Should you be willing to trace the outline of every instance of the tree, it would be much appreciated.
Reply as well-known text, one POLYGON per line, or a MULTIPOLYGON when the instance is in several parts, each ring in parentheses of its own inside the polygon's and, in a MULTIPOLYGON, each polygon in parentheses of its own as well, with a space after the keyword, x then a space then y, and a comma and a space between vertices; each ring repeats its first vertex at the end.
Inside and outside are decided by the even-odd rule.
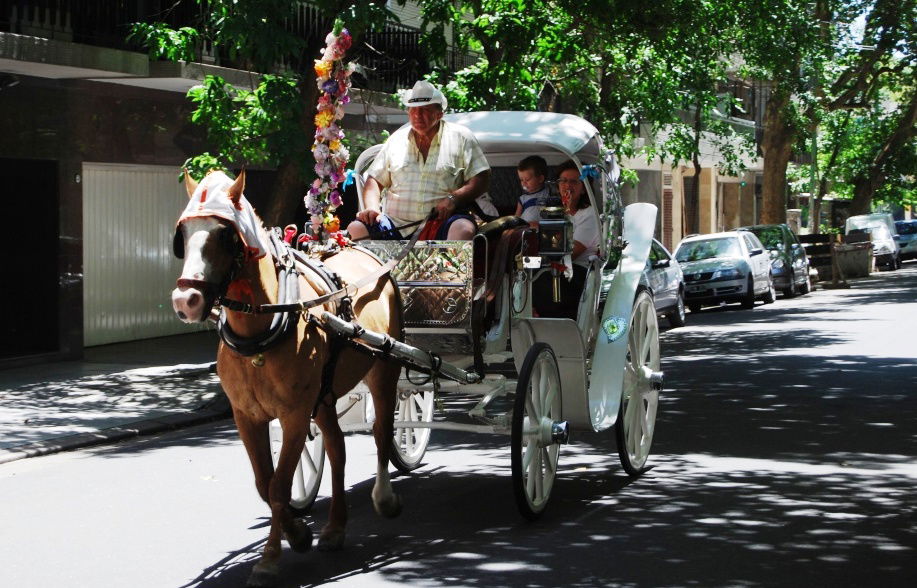
POLYGON ((843 113, 837 122, 828 126, 833 132, 826 133, 826 147, 830 149, 831 158, 825 162, 828 168, 823 170, 823 185, 831 178, 831 190, 836 196, 852 199, 850 210, 851 214, 864 214, 870 212, 873 199, 889 204, 898 205, 917 203, 917 125, 917 95, 913 85, 898 97, 903 102, 897 102, 886 94, 887 100, 877 102, 870 110, 843 113))
MULTIPOLYGON (((282 224, 292 217, 314 175, 310 146, 313 142, 315 106, 319 95, 312 63, 326 43, 323 35, 305 36, 296 32, 289 24, 296 21, 303 4, 296 0, 193 0, 204 8, 195 25, 175 30, 160 22, 134 24, 132 37, 149 48, 151 57, 176 61, 198 59, 203 46, 210 46, 224 58, 226 65, 252 72, 250 87, 234 87, 218 76, 207 76, 202 85, 191 90, 188 95, 195 105, 192 121, 206 127, 208 139, 216 151, 192 158, 187 164, 199 173, 210 167, 235 167, 249 165, 276 167, 277 175, 270 197, 270 205, 262 213, 267 224, 282 224)), ((330 31, 336 18, 342 18, 357 42, 365 32, 393 17, 384 0, 315 0, 323 30, 330 31)))
MULTIPOLYGON (((876 0, 872 2, 857 0, 818 0, 813 4, 799 0, 739 0, 738 4, 748 25, 741 39, 740 50, 747 63, 747 75, 771 82, 771 94, 766 107, 762 150, 764 155, 763 222, 784 222, 785 214, 786 169, 794 149, 818 131, 820 121, 829 112, 868 108, 875 103, 883 78, 891 72, 890 63, 897 53, 904 51, 908 60, 913 58, 913 30, 917 14, 914 0, 876 0), (849 24, 861 18, 865 24, 860 37, 849 24)), ((865 182, 864 191, 873 183, 865 182)))
POLYGON ((631 0, 541 1, 524 3, 518 0, 422 0, 430 48, 447 46, 445 22, 450 24, 456 46, 482 55, 477 63, 453 75, 443 67, 434 71, 434 80, 445 84, 451 105, 458 109, 537 109, 577 114, 591 121, 620 156, 635 154, 634 138, 641 124, 649 127, 651 133, 668 137, 661 143, 647 147, 647 156, 657 156, 675 165, 681 160, 698 160, 701 134, 721 136, 732 163, 738 162, 732 129, 717 122, 722 99, 716 89, 727 77, 728 35, 717 35, 718 29, 735 27, 735 12, 714 1, 667 0, 650 4, 631 0), (599 18, 595 15, 611 15, 615 18, 599 18))

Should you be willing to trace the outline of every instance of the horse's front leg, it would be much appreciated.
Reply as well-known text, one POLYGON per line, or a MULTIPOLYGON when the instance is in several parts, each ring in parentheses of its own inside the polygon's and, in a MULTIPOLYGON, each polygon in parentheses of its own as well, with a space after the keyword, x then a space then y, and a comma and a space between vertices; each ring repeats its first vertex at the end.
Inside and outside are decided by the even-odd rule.
POLYGON ((347 508, 344 481, 346 454, 344 436, 337 419, 336 408, 334 404, 329 405, 324 402, 320 402, 316 418, 316 422, 320 427, 326 453, 331 467, 332 485, 332 495, 328 522, 320 534, 317 546, 320 551, 331 551, 341 549, 344 543, 347 518, 347 508))
POLYGON ((373 427, 373 433, 377 449, 377 474, 372 493, 373 506, 378 514, 391 518, 398 516, 403 508, 400 498, 393 490, 389 472, 389 458, 393 445, 394 426, 393 422, 397 398, 397 385, 400 368, 397 364, 378 361, 369 373, 366 382, 372 394, 376 417, 373 427))
MULTIPOLYGON (((234 412, 234 417, 239 434, 250 460, 255 478, 255 483, 258 493, 265 502, 270 506, 270 487, 274 472, 271 456, 270 442, 268 428, 268 423, 255 421, 240 412, 234 412)), ((279 567, 278 562, 281 552, 279 543, 274 547, 269 539, 262 554, 262 558, 255 566, 249 580, 249 586, 270 586, 274 584, 279 574, 279 567)))
POLYGON ((308 419, 304 415, 281 419, 283 438, 277 466, 265 487, 258 472, 268 471, 271 467, 270 443, 266 423, 253 427, 245 426, 239 428, 244 443, 249 432, 243 433, 243 428, 258 431, 249 454, 253 461, 259 491, 266 500, 271 510, 271 525, 261 560, 255 565, 248 582, 249 586, 273 586, 279 577, 279 560, 282 553, 281 536, 285 535, 292 549, 299 552, 306 551, 311 547, 311 532, 306 524, 292 516, 289 509, 292 479, 303 447, 308 429, 308 419))
POLYGON ((255 479, 255 484, 260 497, 269 504, 269 489, 274 470, 272 462, 268 427, 267 423, 254 421, 240 412, 234 412, 234 417, 239 435, 245 448, 251 463, 255 479))

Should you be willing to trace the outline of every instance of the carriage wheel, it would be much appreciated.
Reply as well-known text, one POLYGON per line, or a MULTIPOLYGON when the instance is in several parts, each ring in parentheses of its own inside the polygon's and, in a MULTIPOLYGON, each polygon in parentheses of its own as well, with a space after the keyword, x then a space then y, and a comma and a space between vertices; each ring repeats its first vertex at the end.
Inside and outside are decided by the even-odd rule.
POLYGON ((632 313, 629 329, 622 398, 615 430, 619 456, 625 471, 633 477, 646 470, 645 465, 650 452, 653 437, 660 390, 662 386, 662 375, 660 371, 660 357, 657 319, 652 298, 646 291, 640 291, 637 296, 632 313))
MULTIPOLYGON (((325 458, 325 452, 322 435, 314 421, 310 426, 313 439, 307 439, 293 478, 290 505, 296 515, 304 515, 309 512, 317 496, 322 476, 325 458)), ((282 441, 282 431, 279 421, 275 419, 270 424, 269 428, 272 460, 276 468, 282 441)))
POLYGON ((561 420, 561 384, 556 357, 548 344, 538 341, 527 352, 520 371, 516 390, 512 423, 511 446, 511 458, 513 486, 518 508, 523 516, 531 521, 538 518, 546 508, 556 475, 560 444, 555 438, 555 425, 561 420))
POLYGON ((413 421, 418 422, 432 422, 434 410, 434 395, 433 391, 416 392, 399 390, 394 421, 394 442, 390 458, 391 463, 401 472, 407 473, 419 467, 425 454, 429 441, 431 432, 430 428, 399 427, 399 422, 413 421))

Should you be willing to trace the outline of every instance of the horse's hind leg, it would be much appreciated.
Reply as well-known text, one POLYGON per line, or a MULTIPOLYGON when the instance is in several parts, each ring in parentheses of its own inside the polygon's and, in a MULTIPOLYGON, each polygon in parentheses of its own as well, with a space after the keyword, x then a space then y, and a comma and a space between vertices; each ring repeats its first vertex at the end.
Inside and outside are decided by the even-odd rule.
POLYGON ((344 474, 346 459, 344 436, 337 419, 336 406, 320 402, 318 411, 315 419, 321 430, 326 453, 330 462, 332 479, 332 495, 328 522, 320 534, 317 546, 320 551, 329 551, 341 549, 344 543, 347 518, 346 494, 344 484, 344 474))
POLYGON ((389 473, 389 457, 392 450, 394 429, 393 422, 397 398, 397 384, 401 366, 390 362, 377 361, 368 374, 365 380, 371 392, 375 409, 376 419, 373 428, 373 433, 377 448, 377 474, 372 493, 373 505, 378 514, 390 518, 398 516, 403 508, 400 498, 393 490, 389 473))

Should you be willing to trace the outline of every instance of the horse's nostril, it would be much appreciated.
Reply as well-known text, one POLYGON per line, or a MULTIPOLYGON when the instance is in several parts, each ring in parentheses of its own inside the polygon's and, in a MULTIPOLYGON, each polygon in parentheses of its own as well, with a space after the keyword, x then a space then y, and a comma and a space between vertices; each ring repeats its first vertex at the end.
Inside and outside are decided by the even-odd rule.
POLYGON ((197 306, 200 302, 200 296, 196 293, 192 293, 188 298, 188 303, 189 307, 193 308, 197 306))
POLYGON ((179 319, 184 320, 187 318, 187 317, 184 312, 181 311, 177 311, 176 313, 179 319))

